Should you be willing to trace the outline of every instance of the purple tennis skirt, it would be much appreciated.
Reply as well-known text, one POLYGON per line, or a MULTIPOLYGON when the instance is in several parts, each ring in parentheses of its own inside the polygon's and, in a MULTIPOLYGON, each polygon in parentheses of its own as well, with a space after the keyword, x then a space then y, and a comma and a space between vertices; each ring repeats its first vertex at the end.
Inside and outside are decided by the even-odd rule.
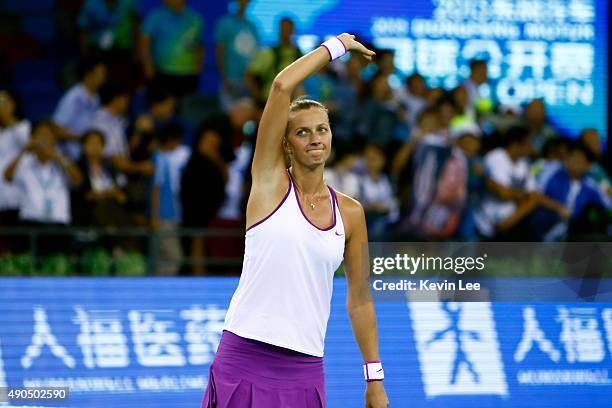
POLYGON ((241 337, 228 331, 223 331, 220 343, 215 357, 210 367, 209 380, 201 408, 326 408, 326 403, 323 358, 304 354, 288 349, 241 337))

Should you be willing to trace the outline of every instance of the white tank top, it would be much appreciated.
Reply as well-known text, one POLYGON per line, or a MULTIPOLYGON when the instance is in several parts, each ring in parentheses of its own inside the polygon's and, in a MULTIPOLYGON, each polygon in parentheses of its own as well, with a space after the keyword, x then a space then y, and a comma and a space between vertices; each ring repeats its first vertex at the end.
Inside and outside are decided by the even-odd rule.
POLYGON ((282 201, 270 215, 252 226, 246 231, 245 248, 242 272, 238 287, 232 298, 225 320, 224 329, 243 337, 260 341, 311 355, 322 357, 333 286, 333 276, 343 259, 345 243, 345 232, 335 192, 328 186, 333 212, 333 224, 323 230, 310 222, 301 208, 293 180, 289 172, 289 187, 282 201))

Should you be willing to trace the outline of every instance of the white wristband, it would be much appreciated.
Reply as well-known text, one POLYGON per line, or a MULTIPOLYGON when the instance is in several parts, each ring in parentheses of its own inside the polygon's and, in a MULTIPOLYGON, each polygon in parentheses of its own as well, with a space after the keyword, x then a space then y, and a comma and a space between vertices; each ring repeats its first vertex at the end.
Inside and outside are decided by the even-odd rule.
POLYGON ((347 53, 346 47, 340 39, 336 37, 332 37, 320 45, 326 48, 330 56, 330 61, 333 61, 341 57, 347 53))
POLYGON ((364 377, 367 382, 374 381, 379 381, 384 379, 384 372, 381 361, 371 361, 367 362, 363 365, 364 371, 364 377))

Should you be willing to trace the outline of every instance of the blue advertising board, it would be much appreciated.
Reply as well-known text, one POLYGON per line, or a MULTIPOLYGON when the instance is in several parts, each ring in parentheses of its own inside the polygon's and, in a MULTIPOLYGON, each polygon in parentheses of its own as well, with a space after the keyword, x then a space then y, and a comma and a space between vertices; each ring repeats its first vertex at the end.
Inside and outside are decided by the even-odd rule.
POLYGON ((318 0, 295 2, 280 0, 252 0, 248 12, 265 44, 275 44, 278 37, 278 21, 286 15, 295 19, 299 45, 305 50, 311 49, 328 36, 344 32, 358 33, 379 47, 396 50, 396 66, 405 74, 420 72, 431 86, 454 87, 468 76, 468 62, 476 57, 489 60, 490 95, 500 103, 516 106, 535 98, 544 98, 553 123, 573 136, 584 127, 595 127, 605 138, 607 124, 609 0, 414 0, 408 1, 386 0, 318 0))
MULTIPOLYGON (((199 407, 207 379, 207 372, 219 341, 224 316, 232 294, 238 282, 237 278, 1 278, 0 286, 0 387, 50 386, 71 388, 69 402, 35 404, 39 406, 100 407, 199 407)), ((411 302, 376 302, 381 352, 387 378, 385 384, 393 407, 609 407, 612 394, 612 303, 524 302, 495 303, 411 302)), ((359 354, 345 309, 346 282, 336 278, 326 344, 325 365, 329 408, 362 407, 364 385, 359 354)))

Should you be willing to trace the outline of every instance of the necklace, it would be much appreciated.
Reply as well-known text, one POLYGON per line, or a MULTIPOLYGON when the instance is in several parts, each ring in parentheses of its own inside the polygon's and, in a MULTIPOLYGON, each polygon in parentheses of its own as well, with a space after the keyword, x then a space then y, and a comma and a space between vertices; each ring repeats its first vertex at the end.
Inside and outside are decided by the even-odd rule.
MULTIPOLYGON (((316 207, 316 204, 304 194, 303 195, 304 199, 308 202, 308 205, 312 208, 310 209, 314 211, 316 207)), ((314 198, 316 197, 318 193, 315 193, 311 196, 314 198)))
MULTIPOLYGON (((312 211, 314 211, 316 207, 316 204, 304 194, 302 193, 303 198, 306 200, 312 211)), ((301 188, 299 188, 296 182, 294 182, 298 192, 301 192, 301 188)), ((316 192, 310 197, 316 197, 319 192, 320 188, 319 188, 317 192, 316 192)))

